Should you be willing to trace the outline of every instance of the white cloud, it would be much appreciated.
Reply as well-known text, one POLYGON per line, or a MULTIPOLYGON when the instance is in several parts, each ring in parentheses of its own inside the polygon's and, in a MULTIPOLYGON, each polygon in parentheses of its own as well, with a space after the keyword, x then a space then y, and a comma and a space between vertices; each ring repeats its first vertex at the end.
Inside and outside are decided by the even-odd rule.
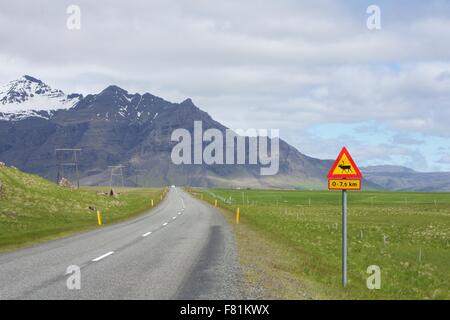
MULTIPOLYGON (((31 1, 18 0, 1 6, 0 15, 0 40, 3 44, 0 50, 0 82, 5 83, 23 74, 31 74, 67 92, 96 93, 113 82, 132 92, 149 91, 170 100, 179 101, 191 96, 196 104, 230 127, 281 128, 281 134, 297 132, 297 136, 306 136, 304 130, 317 124, 330 122, 355 123, 371 120, 403 133, 420 132, 426 135, 450 137, 450 30, 449 3, 438 1, 397 3, 380 1, 382 13, 382 30, 375 32, 366 29, 366 6, 371 3, 323 0, 311 1, 283 0, 279 1, 234 0, 224 1, 191 0, 177 1, 76 1, 81 8, 82 26, 81 31, 69 31, 66 27, 66 8, 72 2, 41 0, 31 1)), ((302 150, 302 143, 295 144, 302 150)))
POLYGON ((438 161, 438 163, 447 164, 445 165, 450 165, 450 154, 446 154, 442 156, 438 161))

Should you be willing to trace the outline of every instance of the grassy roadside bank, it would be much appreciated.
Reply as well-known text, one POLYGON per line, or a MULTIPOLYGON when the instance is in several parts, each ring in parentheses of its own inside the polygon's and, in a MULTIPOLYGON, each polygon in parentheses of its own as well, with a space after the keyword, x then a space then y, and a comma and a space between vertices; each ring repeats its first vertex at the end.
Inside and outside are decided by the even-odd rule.
POLYGON ((230 222, 234 223, 235 209, 240 206, 241 214, 240 225, 234 225, 241 262, 248 285, 249 298, 315 299, 450 299, 450 243, 450 195, 445 193, 406 193, 368 192, 350 193, 349 199, 349 286, 345 290, 340 287, 341 253, 340 192, 319 192, 260 190, 190 189, 191 194, 212 204, 216 200, 230 222), (366 281, 369 276, 366 269, 371 265, 378 265, 381 269, 381 290, 367 290, 366 281))
POLYGON ((154 199, 154 207, 160 202, 164 189, 132 189, 122 188, 114 189, 120 194, 116 197, 110 197, 101 193, 109 191, 107 187, 83 188, 79 190, 71 190, 65 189, 37 176, 24 173, 14 168, 3 166, 0 170, 0 180, 3 185, 0 197, 0 252, 8 251, 76 233, 82 231, 98 228, 96 213, 88 208, 91 207, 98 208, 102 214, 102 224, 106 225, 118 222, 137 215, 151 208, 151 199, 154 199))

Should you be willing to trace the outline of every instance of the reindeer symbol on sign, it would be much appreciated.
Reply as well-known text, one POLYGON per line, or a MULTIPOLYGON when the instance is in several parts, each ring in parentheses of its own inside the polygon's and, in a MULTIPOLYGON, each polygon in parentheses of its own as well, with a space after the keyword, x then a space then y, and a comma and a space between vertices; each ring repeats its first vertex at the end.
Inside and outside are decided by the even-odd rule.
POLYGON ((345 163, 343 160, 340 165, 339 163, 339 167, 342 171, 342 173, 350 173, 354 172, 352 170, 352 166, 350 165, 345 165, 345 163))

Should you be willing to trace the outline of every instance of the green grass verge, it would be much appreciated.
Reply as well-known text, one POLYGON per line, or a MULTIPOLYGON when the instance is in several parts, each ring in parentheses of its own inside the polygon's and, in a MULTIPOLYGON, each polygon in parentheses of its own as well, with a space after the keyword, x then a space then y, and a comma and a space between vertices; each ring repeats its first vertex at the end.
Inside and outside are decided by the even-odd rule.
POLYGON ((119 194, 117 198, 101 195, 100 191, 107 192, 109 188, 87 188, 79 190, 71 190, 65 189, 37 176, 24 173, 16 169, 3 166, 0 170, 0 180, 3 186, 0 196, 0 251, 7 251, 82 231, 91 229, 98 228, 96 213, 88 209, 91 206, 99 209, 102 214, 102 224, 106 225, 124 220, 151 208, 151 199, 154 199, 155 207, 160 201, 164 189, 115 189, 119 194))
POLYGON ((450 193, 349 192, 348 243, 349 286, 344 290, 341 286, 341 192, 323 191, 228 190, 224 189, 191 189, 193 194, 211 203, 218 199, 219 206, 227 210, 228 217, 232 222, 236 207, 240 207, 241 223, 235 227, 241 258, 247 271, 258 267, 259 272, 248 272, 248 278, 268 291, 262 297, 295 299, 303 298, 358 299, 450 299, 450 193), (367 290, 367 268, 371 265, 378 265, 381 269, 381 290, 367 290), (285 283, 280 286, 274 283, 285 283))

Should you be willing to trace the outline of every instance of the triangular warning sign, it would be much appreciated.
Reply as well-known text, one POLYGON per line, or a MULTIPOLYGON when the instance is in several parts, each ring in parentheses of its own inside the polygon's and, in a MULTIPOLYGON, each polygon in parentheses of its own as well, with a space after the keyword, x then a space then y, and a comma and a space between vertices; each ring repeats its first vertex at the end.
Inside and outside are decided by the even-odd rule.
POLYGON ((361 179, 362 175, 359 169, 353 160, 345 146, 340 153, 328 174, 328 179, 340 179, 344 178, 353 179, 361 179))

